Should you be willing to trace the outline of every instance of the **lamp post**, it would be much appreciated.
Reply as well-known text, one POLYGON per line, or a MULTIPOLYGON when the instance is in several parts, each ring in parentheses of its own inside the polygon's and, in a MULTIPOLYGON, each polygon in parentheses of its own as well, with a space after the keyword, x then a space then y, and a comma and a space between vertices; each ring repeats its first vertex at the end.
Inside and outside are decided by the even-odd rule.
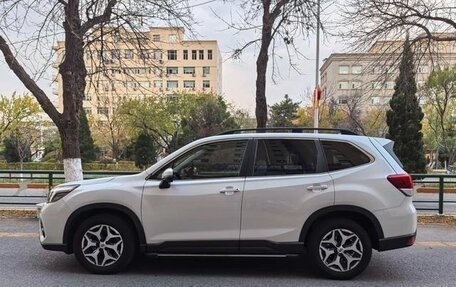
POLYGON ((318 128, 319 126, 319 104, 321 96, 321 91, 319 85, 320 78, 319 75, 319 71, 320 37, 320 0, 318 0, 317 3, 317 20, 316 41, 316 59, 315 80, 315 86, 313 98, 314 112, 314 128, 318 128))

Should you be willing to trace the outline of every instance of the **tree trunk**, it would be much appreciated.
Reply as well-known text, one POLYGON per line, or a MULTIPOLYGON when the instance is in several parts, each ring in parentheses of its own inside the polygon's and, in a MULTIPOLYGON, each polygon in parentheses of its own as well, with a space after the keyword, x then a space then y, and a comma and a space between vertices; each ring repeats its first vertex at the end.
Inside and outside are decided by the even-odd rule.
POLYGON ((262 128, 266 127, 267 119, 267 113, 266 90, 266 77, 268 61, 268 52, 269 48, 272 38, 272 31, 271 18, 268 9, 264 10, 263 18, 262 35, 260 50, 257 60, 256 64, 257 68, 256 91, 256 111, 255 111, 257 122, 257 128, 262 128))
POLYGON ((82 170, 79 141, 80 111, 82 108, 82 100, 84 95, 86 84, 85 80, 87 73, 84 61, 84 46, 83 37, 77 32, 81 32, 81 20, 79 16, 79 1, 74 0, 69 2, 65 9, 66 19, 64 23, 65 35, 65 57, 59 68, 59 72, 62 78, 63 98, 63 113, 60 121, 57 125, 62 141, 62 154, 64 165, 65 177, 65 181, 75 181, 83 179, 82 170))

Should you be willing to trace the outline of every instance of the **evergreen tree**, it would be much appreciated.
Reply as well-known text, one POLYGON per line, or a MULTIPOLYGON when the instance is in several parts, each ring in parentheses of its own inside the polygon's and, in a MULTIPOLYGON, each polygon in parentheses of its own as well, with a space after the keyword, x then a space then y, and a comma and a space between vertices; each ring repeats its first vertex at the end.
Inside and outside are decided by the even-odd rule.
POLYGON ((292 122, 298 118, 297 112, 299 107, 300 102, 295 102, 287 96, 289 95, 285 95, 284 99, 280 102, 270 106, 270 115, 269 126, 274 127, 288 127, 296 125, 292 122))
POLYGON ((96 146, 92 137, 88 121, 87 116, 83 108, 80 113, 79 139, 81 158, 82 162, 90 162, 96 160, 97 156, 98 150, 96 146))
POLYGON ((422 126, 421 122, 424 116, 416 96, 417 88, 415 79, 414 56, 407 36, 404 46, 403 53, 399 69, 399 75, 396 80, 394 91, 390 104, 391 110, 387 111, 387 124, 389 129, 387 137, 395 142, 394 147, 394 151, 403 164, 406 171, 412 173, 424 173, 426 164, 424 156, 422 126))
POLYGON ((153 139, 147 132, 141 132, 138 137, 136 141, 134 150, 135 152, 135 165, 142 169, 146 168, 150 165, 156 161, 156 152, 154 144, 153 139))

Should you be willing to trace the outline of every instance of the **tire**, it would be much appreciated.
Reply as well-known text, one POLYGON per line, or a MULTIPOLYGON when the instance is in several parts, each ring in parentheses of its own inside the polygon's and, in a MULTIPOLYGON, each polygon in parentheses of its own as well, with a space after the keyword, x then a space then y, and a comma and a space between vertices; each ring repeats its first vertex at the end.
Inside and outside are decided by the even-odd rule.
POLYGON ((118 216, 107 214, 100 214, 88 218, 77 228, 73 240, 73 249, 77 260, 84 268, 93 273, 100 274, 114 274, 126 269, 133 259, 135 255, 137 247, 135 235, 125 220, 118 216))
POLYGON ((307 242, 308 252, 314 268, 324 276, 331 279, 342 280, 350 279, 362 273, 368 265, 370 261, 372 253, 372 245, 371 240, 367 232, 360 225, 353 221, 348 219, 340 219, 334 218, 319 223, 312 229, 307 242))

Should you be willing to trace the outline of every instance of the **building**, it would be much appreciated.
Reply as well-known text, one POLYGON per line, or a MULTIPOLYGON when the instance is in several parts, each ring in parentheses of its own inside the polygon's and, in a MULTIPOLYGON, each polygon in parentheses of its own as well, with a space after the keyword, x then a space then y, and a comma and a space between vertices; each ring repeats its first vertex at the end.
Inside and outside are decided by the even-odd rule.
MULTIPOLYGON (((398 75, 398 69, 402 47, 402 41, 379 41, 372 45, 365 53, 335 53, 330 55, 324 62, 320 70, 321 80, 321 85, 323 92, 323 98, 327 101, 333 99, 337 105, 357 104, 361 108, 372 107, 385 107, 389 102, 394 92, 395 80, 398 75)), ((416 66, 416 78, 418 87, 423 85, 429 75, 433 70, 445 67, 456 65, 456 42, 436 42, 429 45, 415 45, 414 49, 418 59, 416 66), (424 51, 421 53, 416 51, 424 51)))
MULTIPOLYGON (((87 114, 110 114, 121 100, 142 98, 152 96, 165 95, 169 96, 184 92, 189 93, 201 92, 214 93, 221 93, 222 87, 222 70, 221 57, 216 40, 184 40, 184 29, 179 27, 154 27, 146 31, 137 32, 125 31, 112 31, 94 32, 86 49, 85 61, 88 73, 86 91, 83 103, 83 107, 87 114)), ((57 75, 56 80, 57 87, 53 91, 58 96, 59 108, 63 108, 61 77, 57 75)), ((57 58, 55 69, 63 58, 64 42, 58 42, 56 46, 57 58)))

